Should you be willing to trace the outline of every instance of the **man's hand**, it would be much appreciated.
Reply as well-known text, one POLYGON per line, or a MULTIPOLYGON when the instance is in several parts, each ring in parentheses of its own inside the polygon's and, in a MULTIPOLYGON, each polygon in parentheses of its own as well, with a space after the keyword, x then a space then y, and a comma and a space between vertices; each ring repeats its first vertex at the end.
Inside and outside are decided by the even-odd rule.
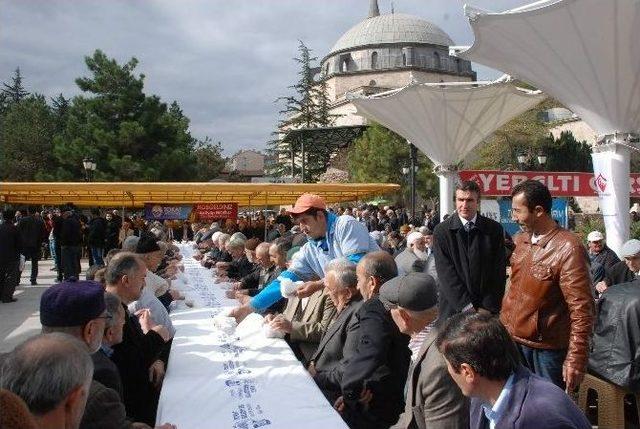
POLYGON ((566 391, 571 392, 575 391, 579 387, 584 377, 584 372, 578 370, 569 366, 565 363, 563 366, 563 379, 566 385, 566 391))
POLYGON ((264 317, 263 322, 264 324, 269 323, 277 316, 271 312, 270 314, 268 314, 264 317))
POLYGON ((232 285, 232 289, 235 290, 240 290, 242 286, 242 282, 234 282, 232 285))
POLYGON ((336 409, 338 413, 342 414, 344 411, 345 407, 344 400, 343 396, 339 396, 341 397, 338 397, 333 406, 334 406, 334 409, 336 409))
POLYGON ((240 303, 242 305, 248 305, 251 298, 249 295, 240 293, 241 292, 236 292, 236 298, 240 303))
POLYGON ((290 334, 292 329, 292 323, 283 316, 281 314, 277 316, 270 322, 270 327, 275 330, 281 331, 290 334))
POLYGON ((150 329, 160 335, 165 342, 169 341, 171 338, 171 336, 167 328, 163 325, 155 325, 150 329))
POLYGON ((247 316, 253 312, 253 308, 249 305, 247 303, 243 305, 235 308, 229 313, 229 317, 234 317, 236 321, 238 324, 244 320, 247 316))
POLYGON ((156 426, 156 428, 154 429, 177 429, 177 426, 169 423, 166 423, 160 426, 156 426))
POLYGON ((151 330, 154 324, 154 322, 152 319, 150 310, 146 308, 141 309, 134 313, 138 318, 141 328, 144 334, 145 334, 151 330))
POLYGON ((173 300, 184 300, 185 298, 178 290, 170 289, 169 292, 173 300))
POLYGON ((307 368, 307 370, 312 377, 315 377, 316 373, 317 375, 317 370, 316 370, 314 362, 311 362, 307 368))
POLYGON ((156 360, 149 369, 149 381, 153 383, 156 388, 161 388, 162 384, 165 374, 165 369, 164 362, 160 360, 156 360))
POLYGON ((225 292, 225 296, 228 298, 232 299, 236 298, 236 291, 234 290, 228 290, 225 292))
POLYGON ((300 286, 296 290, 296 294, 298 298, 304 298, 310 296, 317 291, 322 289, 324 286, 322 279, 317 281, 312 281, 306 282, 300 286))
POLYGON ((601 281, 596 284, 595 288, 599 293, 603 293, 608 287, 606 283, 603 281, 601 281))

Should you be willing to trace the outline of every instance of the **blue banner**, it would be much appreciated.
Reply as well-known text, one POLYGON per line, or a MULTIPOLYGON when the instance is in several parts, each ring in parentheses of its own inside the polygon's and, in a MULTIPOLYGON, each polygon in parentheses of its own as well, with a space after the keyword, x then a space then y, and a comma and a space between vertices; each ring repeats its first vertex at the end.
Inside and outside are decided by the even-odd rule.
POLYGON ((159 220, 159 221, 166 220, 187 220, 192 210, 192 206, 188 205, 164 205, 147 203, 145 206, 145 219, 152 221, 159 220))
MULTIPOLYGON (((500 222, 506 232, 512 236, 519 232, 520 232, 520 226, 511 219, 511 199, 503 198, 498 201, 500 210, 500 222)), ((554 198, 552 204, 552 218, 558 222, 560 226, 567 228, 568 224, 567 211, 567 199, 563 198, 554 198)))

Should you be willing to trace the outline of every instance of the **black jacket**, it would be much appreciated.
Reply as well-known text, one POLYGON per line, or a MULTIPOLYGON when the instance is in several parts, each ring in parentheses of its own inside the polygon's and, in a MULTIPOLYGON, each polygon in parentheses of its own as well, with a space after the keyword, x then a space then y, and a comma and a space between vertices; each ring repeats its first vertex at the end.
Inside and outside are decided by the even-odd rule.
POLYGON ((113 347, 114 353, 111 358, 116 365, 120 374, 123 386, 123 397, 127 415, 135 421, 143 422, 154 427, 159 396, 159 392, 149 380, 149 367, 159 358, 164 351, 165 343, 161 336, 153 331, 143 334, 136 318, 128 312, 127 307, 123 305, 126 313, 123 331, 123 341, 113 347))
POLYGON ((238 280, 247 275, 251 273, 255 269, 255 264, 251 263, 244 254, 241 258, 232 261, 229 265, 227 272, 229 278, 238 280))
POLYGON ((636 274, 631 271, 627 266, 625 261, 620 261, 612 266, 610 269, 605 269, 605 278, 604 280, 607 286, 611 286, 632 281, 636 279, 636 274))
POLYGON ((93 247, 100 248, 104 247, 105 243, 107 223, 105 219, 101 217, 94 217, 89 221, 88 226, 88 235, 87 242, 89 246, 93 247))
POLYGON ((73 214, 63 219, 61 227, 60 236, 60 246, 80 246, 82 243, 82 229, 80 221, 76 215, 73 214))
POLYGON ((345 366, 355 352, 359 325, 359 318, 355 316, 363 303, 362 297, 358 297, 358 299, 350 301, 341 311, 327 329, 310 361, 314 363, 316 374, 314 378, 316 383, 330 401, 335 401, 340 394, 340 388, 345 366))
POLYGON ((46 228, 43 220, 32 215, 21 218, 17 226, 20 236, 23 249, 28 249, 39 248, 46 237, 46 228))
POLYGON ((594 330, 592 349, 589 359, 589 369, 615 384, 640 393, 640 279, 631 282, 620 284, 606 290, 601 296, 597 303, 597 318, 594 330))
POLYGON ((401 333, 389 313, 377 296, 364 302, 356 314, 359 326, 355 344, 345 344, 345 348, 352 347, 356 350, 345 366, 341 384, 341 388, 346 407, 343 417, 351 429, 357 428, 388 427, 396 422, 404 407, 404 388, 410 362, 409 337, 401 333), (364 388, 371 390, 373 398, 366 410, 358 401, 364 388))
POLYGON ((458 215, 454 214, 435 228, 433 248, 439 283, 439 320, 443 322, 453 315, 461 312, 469 303, 476 309, 483 308, 495 314, 499 313, 506 283, 506 261, 503 229, 500 224, 479 214, 476 219, 475 226, 467 233, 458 215))
POLYGON ((118 394, 122 402, 123 390, 122 383, 118 369, 114 362, 108 357, 102 349, 100 349, 95 353, 91 355, 94 366, 94 371, 93 380, 97 381, 106 387, 115 390, 118 394))
POLYGON ((0 265, 5 266, 16 263, 19 258, 21 249, 21 242, 20 235, 17 229, 11 221, 0 224, 0 265))
POLYGON ((277 278, 281 274, 282 270, 274 265, 269 268, 268 274, 262 283, 261 282, 262 267, 258 264, 253 271, 240 279, 241 284, 241 288, 248 290, 250 296, 255 296, 259 292, 267 285, 277 278))

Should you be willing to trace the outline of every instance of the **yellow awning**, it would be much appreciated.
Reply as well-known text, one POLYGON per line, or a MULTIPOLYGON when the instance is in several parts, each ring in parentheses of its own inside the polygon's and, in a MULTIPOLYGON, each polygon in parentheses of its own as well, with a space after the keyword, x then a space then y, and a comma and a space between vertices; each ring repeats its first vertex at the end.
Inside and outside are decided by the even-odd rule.
POLYGON ((236 202, 240 206, 292 205, 300 194, 307 192, 315 193, 322 196, 329 203, 352 201, 364 201, 373 197, 399 191, 401 186, 394 184, 367 183, 363 184, 280 184, 246 183, 189 182, 179 183, 80 182, 0 182, 0 202, 9 204, 58 205, 70 203, 80 206, 127 207, 141 207, 146 203, 173 204, 183 204, 221 202, 236 202))

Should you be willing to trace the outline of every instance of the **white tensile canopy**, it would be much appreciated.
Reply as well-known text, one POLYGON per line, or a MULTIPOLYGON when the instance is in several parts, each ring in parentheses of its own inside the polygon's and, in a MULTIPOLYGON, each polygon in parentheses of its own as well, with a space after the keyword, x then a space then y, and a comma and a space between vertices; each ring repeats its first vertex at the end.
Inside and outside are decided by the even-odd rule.
POLYGON ((453 199, 453 191, 457 174, 457 166, 464 157, 484 139, 511 119, 538 104, 546 97, 542 93, 517 88, 507 78, 494 82, 430 83, 414 84, 395 90, 367 97, 351 97, 352 103, 356 106, 358 114, 375 121, 401 135, 423 152, 435 165, 435 171, 440 177, 440 216, 454 212, 453 199))
POLYGON ((503 71, 520 80, 527 81, 554 98, 576 113, 598 133, 598 142, 593 152, 594 170, 607 232, 607 244, 617 252, 629 235, 629 219, 627 214, 629 207, 629 148, 637 141, 640 128, 640 45, 638 31, 640 27, 640 0, 545 0, 502 13, 488 13, 472 7, 464 6, 475 35, 475 42, 469 49, 457 55, 503 71))

